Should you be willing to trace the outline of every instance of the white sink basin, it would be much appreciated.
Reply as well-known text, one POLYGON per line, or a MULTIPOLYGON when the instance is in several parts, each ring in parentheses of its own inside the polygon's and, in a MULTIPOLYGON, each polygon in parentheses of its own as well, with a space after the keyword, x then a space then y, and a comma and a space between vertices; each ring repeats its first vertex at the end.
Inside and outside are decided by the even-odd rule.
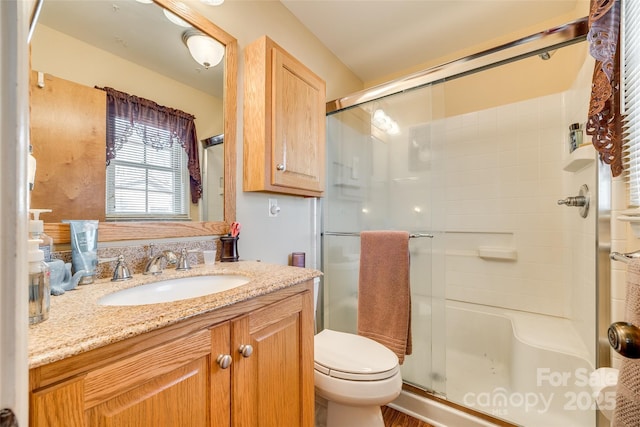
POLYGON ((104 296, 98 299, 98 304, 112 306, 130 306, 170 302, 203 296, 235 288, 250 281, 247 277, 240 275, 206 275, 163 280, 118 291, 104 296))

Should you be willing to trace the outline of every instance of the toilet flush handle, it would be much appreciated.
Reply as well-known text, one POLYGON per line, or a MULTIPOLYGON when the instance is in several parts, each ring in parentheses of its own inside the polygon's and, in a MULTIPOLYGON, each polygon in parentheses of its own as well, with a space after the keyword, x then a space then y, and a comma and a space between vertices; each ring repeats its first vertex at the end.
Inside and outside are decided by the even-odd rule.
POLYGON ((245 358, 246 358, 250 357, 253 352, 253 348, 251 345, 247 344, 248 345, 243 344, 239 346, 238 350, 241 355, 245 358))

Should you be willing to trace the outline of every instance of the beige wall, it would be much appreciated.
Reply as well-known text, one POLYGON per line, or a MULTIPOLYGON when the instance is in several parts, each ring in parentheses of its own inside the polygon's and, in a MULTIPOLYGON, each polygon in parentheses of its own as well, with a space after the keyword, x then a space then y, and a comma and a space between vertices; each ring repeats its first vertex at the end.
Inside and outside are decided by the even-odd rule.
POLYGON ((169 78, 152 70, 145 68, 43 25, 38 25, 32 43, 32 66, 34 70, 47 73, 91 87, 96 86, 106 86, 155 101, 159 104, 182 110, 196 116, 198 135, 203 138, 222 132, 222 100, 169 78))
POLYGON ((578 43, 552 52, 552 57, 546 61, 535 56, 454 80, 446 83, 446 116, 452 116, 536 98, 565 91, 570 89, 583 64, 588 53, 585 43, 578 43))
POLYGON ((363 83, 343 64, 278 1, 258 1, 226 0, 221 7, 212 7, 204 5, 198 1, 188 1, 187 3, 237 39, 239 51, 238 100, 238 126, 237 189, 237 218, 243 225, 239 247, 240 257, 244 259, 258 259, 268 262, 286 264, 290 253, 295 251, 306 252, 307 267, 320 267, 315 265, 319 234, 316 220, 317 208, 316 199, 242 191, 242 178, 243 134, 242 111, 244 80, 244 50, 247 45, 264 34, 268 36, 326 81, 328 101, 363 89, 363 83), (268 201, 271 197, 277 199, 281 211, 277 217, 268 217, 268 201))
POLYGON ((312 34, 306 29, 294 15, 278 1, 268 0, 226 0, 222 6, 216 7, 206 6, 199 1, 187 0, 187 4, 201 13, 237 39, 240 53, 239 64, 243 68, 243 61, 244 47, 263 35, 267 35, 326 81, 327 85, 327 99, 330 100, 350 94, 363 88, 363 83, 326 47, 312 34))

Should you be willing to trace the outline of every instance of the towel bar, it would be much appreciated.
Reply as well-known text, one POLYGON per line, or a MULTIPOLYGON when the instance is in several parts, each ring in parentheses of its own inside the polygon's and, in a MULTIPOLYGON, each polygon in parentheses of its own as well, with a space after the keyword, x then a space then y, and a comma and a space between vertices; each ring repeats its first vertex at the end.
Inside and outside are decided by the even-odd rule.
POLYGON ((627 263, 631 262, 633 259, 640 258, 640 251, 637 251, 628 253, 611 252, 610 257, 610 259, 627 263))
MULTIPOLYGON (((357 232, 333 232, 327 231, 329 232, 323 232, 322 235, 333 236, 344 236, 359 237, 361 233, 357 232)), ((416 238, 425 237, 432 238, 435 236, 434 235, 426 233, 410 233, 409 237, 412 238, 416 238)))

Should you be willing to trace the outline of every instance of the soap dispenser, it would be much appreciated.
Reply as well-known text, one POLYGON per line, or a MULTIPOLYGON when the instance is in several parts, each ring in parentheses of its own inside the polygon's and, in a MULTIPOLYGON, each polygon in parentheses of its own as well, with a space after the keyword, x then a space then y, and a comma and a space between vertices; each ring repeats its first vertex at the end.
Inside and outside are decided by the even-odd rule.
POLYGON ((50 275, 49 268, 44 261, 44 254, 39 248, 41 241, 37 239, 28 239, 28 250, 29 274, 28 278, 29 282, 29 324, 36 324, 48 319, 50 306, 50 275))
POLYGON ((41 213, 53 212, 51 209, 29 209, 29 212, 34 216, 29 222, 29 235, 30 239, 37 239, 42 240, 39 249, 44 253, 44 261, 49 262, 52 260, 51 255, 53 251, 53 239, 44 232, 44 225, 43 220, 38 219, 41 213))

